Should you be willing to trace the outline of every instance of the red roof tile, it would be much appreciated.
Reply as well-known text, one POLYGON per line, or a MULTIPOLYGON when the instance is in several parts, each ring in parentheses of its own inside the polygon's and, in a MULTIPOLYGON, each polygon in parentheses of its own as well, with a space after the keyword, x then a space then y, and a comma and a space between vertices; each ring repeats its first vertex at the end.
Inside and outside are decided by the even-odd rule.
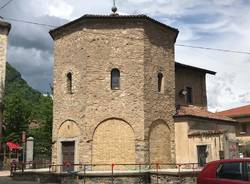
POLYGON ((187 106, 180 106, 179 110, 178 108, 175 117, 192 117, 215 120, 226 121, 233 122, 237 122, 231 118, 208 111, 206 108, 202 107, 195 106, 191 105, 187 106))
POLYGON ((227 110, 219 112, 217 112, 218 115, 222 115, 231 117, 244 116, 249 115, 250 117, 250 105, 245 105, 247 106, 243 106, 227 110))

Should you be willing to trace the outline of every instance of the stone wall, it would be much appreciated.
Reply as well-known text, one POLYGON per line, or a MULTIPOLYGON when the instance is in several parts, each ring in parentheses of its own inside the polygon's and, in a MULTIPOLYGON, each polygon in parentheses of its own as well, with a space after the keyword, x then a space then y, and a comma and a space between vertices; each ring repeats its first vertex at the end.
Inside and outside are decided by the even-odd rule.
MULTIPOLYGON (((80 153, 78 162, 91 163, 92 157, 92 143, 95 130, 98 125, 109 119, 119 119, 126 122, 133 128, 135 136, 135 140, 143 140, 143 124, 144 120, 143 105, 143 87, 144 83, 143 78, 143 30, 140 25, 126 23, 124 26, 120 23, 112 24, 106 23, 105 25, 93 22, 89 22, 80 30, 69 34, 60 39, 55 41, 55 56, 54 79, 54 101, 53 140, 57 141, 53 149, 53 161, 60 164, 60 150, 55 151, 59 146, 60 142, 58 140, 57 132, 62 122, 68 119, 74 120, 78 125, 82 133, 78 138, 79 142, 78 149, 80 153), (110 85, 110 73, 113 68, 118 68, 121 73, 121 81, 120 90, 111 90, 110 85), (73 76, 73 94, 68 94, 66 86, 66 76, 68 72, 72 72, 73 76)), ((139 157, 136 159, 143 159, 143 157, 139 157)), ((112 131, 109 135, 112 136, 112 131)))
POLYGON ((6 70, 7 53, 8 34, 5 29, 4 29, 0 27, 0 100, 2 97, 2 95, 4 91, 5 76, 6 70))
MULTIPOLYGON (((5 84, 6 67, 7 57, 7 50, 8 38, 8 34, 10 30, 11 25, 9 23, 5 22, 2 22, 0 19, 0 127, 2 127, 3 120, 2 99, 4 94, 5 84)), ((2 134, 2 128, 0 128, 0 137, 2 134)), ((1 141, 0 144, 1 145, 1 141)), ((1 146, 0 147, 1 150, 1 146)))
POLYGON ((174 56, 174 49, 175 35, 171 31, 163 30, 159 27, 148 24, 145 25, 144 64, 144 107, 145 125, 144 134, 146 140, 149 140, 149 135, 151 140, 156 140, 151 142, 146 142, 145 150, 150 150, 150 147, 156 148, 154 152, 154 158, 149 158, 150 153, 146 155, 147 162, 154 162, 156 161, 162 163, 170 162, 174 162, 175 160, 174 124, 173 115, 175 111, 175 84, 174 65, 175 61, 174 56), (165 135, 160 134, 163 132, 154 132, 160 130, 157 125, 159 121, 169 128, 165 135), (158 92, 158 75, 160 72, 163 76, 162 84, 164 89, 158 92), (165 146, 159 146, 159 142, 163 141, 163 138, 165 142, 165 146), (164 155, 164 154, 168 153, 168 156, 164 155), (162 135, 161 139, 159 135, 162 135))
POLYGON ((96 174, 87 175, 79 174, 61 174, 49 173, 27 172, 21 173, 14 173, 13 178, 14 180, 23 181, 37 181, 41 183, 48 183, 73 184, 196 184, 196 178, 198 173, 181 174, 175 173, 170 174, 164 173, 157 173, 159 174, 147 172, 143 173, 131 173, 115 174, 113 177, 109 174, 100 174, 102 173, 96 174))
MULTIPOLYGON (((174 43, 176 34, 155 24, 151 23, 143 23, 143 21, 133 21, 110 19, 109 21, 103 22, 97 19, 90 19, 70 28, 65 35, 55 40, 54 88, 53 151, 52 158, 53 162, 59 164, 62 162, 60 146, 62 141, 75 141, 76 149, 75 153, 76 163, 94 164, 100 161, 93 154, 93 150, 95 153, 95 133, 98 133, 98 126, 103 125, 110 121, 114 121, 118 123, 124 122, 132 129, 134 140, 134 145, 135 159, 129 159, 129 163, 149 163, 149 137, 153 122, 160 120, 169 128, 166 143, 170 151, 166 151, 171 154, 167 160, 174 161, 174 125, 172 116, 174 112, 174 43), (81 135, 77 136, 73 133, 71 137, 59 137, 58 133, 61 126, 64 121, 74 121, 80 129, 81 135), (120 73, 120 89, 116 90, 111 90, 110 85, 110 73, 113 68, 119 69, 120 73), (157 87, 158 82, 157 78, 158 72, 162 72, 164 76, 164 91, 158 94, 157 87), (67 76, 69 72, 72 74, 72 92, 68 93, 67 76)), ((106 159, 106 162, 121 161, 128 161, 120 158, 119 154, 113 154, 112 149, 107 149, 110 145, 105 143, 96 155, 101 155, 108 154, 110 159, 106 159)), ((118 129, 114 128, 98 135, 104 134, 112 138, 108 141, 114 145, 119 142, 110 140, 118 133, 126 137, 126 129, 118 129)), ((125 141, 118 148, 125 148, 130 147, 125 141)), ((159 153, 167 153, 162 151, 162 147, 158 146, 159 153)), ((160 157, 156 160, 161 161, 160 157)))

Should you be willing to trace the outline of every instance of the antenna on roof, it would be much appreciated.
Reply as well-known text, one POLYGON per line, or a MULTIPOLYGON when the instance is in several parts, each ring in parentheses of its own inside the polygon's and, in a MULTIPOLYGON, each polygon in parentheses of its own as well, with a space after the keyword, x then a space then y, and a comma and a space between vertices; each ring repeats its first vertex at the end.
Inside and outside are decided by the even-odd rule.
POLYGON ((117 10, 116 4, 115 0, 113 0, 113 5, 112 9, 111 9, 114 15, 116 14, 117 10))

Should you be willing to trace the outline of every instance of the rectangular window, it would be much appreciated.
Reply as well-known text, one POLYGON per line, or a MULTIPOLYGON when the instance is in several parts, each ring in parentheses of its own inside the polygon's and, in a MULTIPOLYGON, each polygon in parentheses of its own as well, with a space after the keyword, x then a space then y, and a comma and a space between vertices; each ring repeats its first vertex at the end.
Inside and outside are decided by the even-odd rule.
POLYGON ((193 104, 193 95, 192 88, 190 87, 186 87, 187 94, 186 95, 187 104, 193 104))
POLYGON ((246 134, 247 132, 247 124, 240 124, 240 134, 246 134))
POLYGON ((234 162, 230 163, 226 163, 220 164, 217 170, 217 178, 224 179, 239 180, 243 180, 242 166, 242 162, 234 162))

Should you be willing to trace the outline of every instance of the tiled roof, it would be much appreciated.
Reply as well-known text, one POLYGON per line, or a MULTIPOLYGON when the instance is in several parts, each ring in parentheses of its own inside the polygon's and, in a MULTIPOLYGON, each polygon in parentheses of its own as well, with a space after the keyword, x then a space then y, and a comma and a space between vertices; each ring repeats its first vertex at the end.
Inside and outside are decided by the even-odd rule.
POLYGON ((226 131, 218 130, 192 130, 194 131, 190 131, 188 134, 188 136, 197 136, 202 135, 206 136, 218 134, 216 135, 221 134, 222 134, 226 131))
POLYGON ((250 105, 245 105, 247 106, 243 106, 227 110, 219 112, 217 112, 218 115, 222 115, 232 117, 246 116, 250 116, 250 105))
POLYGON ((201 71, 199 72, 207 73, 213 75, 217 74, 216 73, 216 72, 209 70, 205 69, 192 66, 184 64, 177 62, 175 62, 175 67, 178 68, 179 67, 191 69, 201 71))
POLYGON ((175 116, 176 118, 180 117, 184 117, 197 118, 213 120, 225 121, 232 122, 237 122, 231 118, 221 115, 208 111, 206 108, 202 107, 201 107, 190 105, 186 106, 180 106, 179 110, 178 108, 175 116))
POLYGON ((168 29, 176 33, 176 39, 179 32, 178 29, 172 27, 158 21, 154 19, 142 14, 138 15, 120 15, 116 14, 106 15, 96 15, 86 14, 79 18, 66 24, 54 29, 50 31, 52 38, 54 33, 64 29, 65 28, 74 24, 77 23, 81 22, 83 20, 97 19, 106 20, 115 20, 113 19, 120 20, 140 20, 149 21, 153 23, 157 24, 162 27, 166 29, 168 29))

